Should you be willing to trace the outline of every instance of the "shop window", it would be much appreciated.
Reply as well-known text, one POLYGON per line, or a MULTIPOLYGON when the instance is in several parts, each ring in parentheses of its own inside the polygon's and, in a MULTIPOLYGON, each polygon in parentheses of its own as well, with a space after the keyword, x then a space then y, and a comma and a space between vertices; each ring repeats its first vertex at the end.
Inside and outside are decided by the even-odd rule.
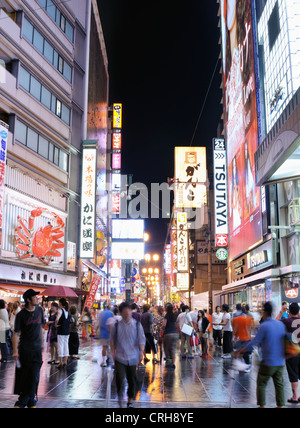
POLYGON ((268 22, 269 45, 269 47, 270 51, 271 51, 275 43, 280 32, 279 11, 278 3, 277 1, 272 12, 270 18, 268 22))

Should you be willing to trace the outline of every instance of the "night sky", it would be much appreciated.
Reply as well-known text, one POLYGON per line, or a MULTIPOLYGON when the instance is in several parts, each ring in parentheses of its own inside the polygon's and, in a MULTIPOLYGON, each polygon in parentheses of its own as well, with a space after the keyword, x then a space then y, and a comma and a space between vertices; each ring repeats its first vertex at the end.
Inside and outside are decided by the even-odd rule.
MULTIPOLYGON (((133 181, 145 183, 149 188, 152 182, 159 183, 166 182, 168 177, 174 177, 174 146, 189 146, 191 142, 199 115, 220 53, 218 19, 217 15, 218 7, 216 0, 188 0, 184 1, 170 0, 153 0, 149 2, 140 2, 138 7, 136 1, 128 0, 98 0, 99 9, 108 56, 110 81, 110 103, 117 102, 123 103, 123 133, 122 174, 133 174, 133 181)), ((221 65, 220 60, 218 66, 192 146, 207 146, 210 162, 211 156, 212 138, 217 136, 217 127, 222 113, 219 69, 221 65)), ((150 252, 162 250, 169 221, 165 219, 146 221, 146 228, 152 237, 147 249, 150 252)))

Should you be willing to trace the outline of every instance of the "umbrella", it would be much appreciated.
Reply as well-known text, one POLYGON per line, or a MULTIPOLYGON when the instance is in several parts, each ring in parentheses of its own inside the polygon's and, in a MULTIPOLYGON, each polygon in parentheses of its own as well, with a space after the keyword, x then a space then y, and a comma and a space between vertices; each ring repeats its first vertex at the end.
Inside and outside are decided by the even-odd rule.
POLYGON ((48 288, 41 293, 40 292, 40 296, 55 297, 75 297, 77 298, 78 296, 71 288, 62 286, 52 286, 48 288))

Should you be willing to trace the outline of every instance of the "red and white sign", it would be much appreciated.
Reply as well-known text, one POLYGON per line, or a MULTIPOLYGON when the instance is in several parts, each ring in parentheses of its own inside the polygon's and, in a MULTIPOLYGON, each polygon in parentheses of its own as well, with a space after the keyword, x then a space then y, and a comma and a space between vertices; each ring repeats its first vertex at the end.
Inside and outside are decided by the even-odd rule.
MULTIPOLYGON (((4 198, 5 173, 6 169, 7 144, 8 134, 8 126, 4 122, 0 122, 0 229, 2 229, 3 220, 4 198)), ((0 236, 0 245, 1 243, 1 234, 0 236)))
POLYGON ((228 245, 228 235, 226 234, 217 234, 216 237, 216 246, 219 247, 227 247, 228 245))
POLYGON ((95 297, 99 287, 101 280, 101 276, 94 274, 92 283, 91 284, 89 294, 86 301, 85 306, 89 308, 87 309, 91 309, 94 303, 95 297))
POLYGON ((285 291, 286 297, 290 299, 294 299, 298 297, 298 289, 296 288, 292 288, 294 289, 290 289, 285 291))
POLYGON ((120 195, 112 195, 112 212, 115 213, 119 214, 120 212, 120 195))
POLYGON ((120 133, 113 133, 112 149, 115 150, 121 150, 122 146, 122 134, 120 133))

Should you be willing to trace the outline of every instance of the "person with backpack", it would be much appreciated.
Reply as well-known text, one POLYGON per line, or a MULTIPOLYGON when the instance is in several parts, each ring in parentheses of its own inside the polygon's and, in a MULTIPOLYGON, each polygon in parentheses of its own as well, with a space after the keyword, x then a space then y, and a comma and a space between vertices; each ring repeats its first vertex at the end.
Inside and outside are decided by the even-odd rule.
POLYGON ((68 359, 69 355, 69 348, 70 326, 70 321, 71 317, 68 311, 69 307, 68 303, 64 297, 59 300, 59 308, 57 317, 55 322, 55 326, 57 329, 58 356, 59 363, 57 367, 59 369, 64 368, 67 364, 68 359))
POLYGON ((111 335, 111 352, 115 365, 116 382, 120 408, 122 405, 122 396, 125 378, 127 378, 128 386, 128 399, 127 408, 133 408, 137 390, 137 365, 143 360, 146 339, 144 333, 142 325, 132 317, 132 312, 131 305, 127 302, 123 302, 119 308, 119 312, 122 319, 116 321, 112 328, 111 335))

